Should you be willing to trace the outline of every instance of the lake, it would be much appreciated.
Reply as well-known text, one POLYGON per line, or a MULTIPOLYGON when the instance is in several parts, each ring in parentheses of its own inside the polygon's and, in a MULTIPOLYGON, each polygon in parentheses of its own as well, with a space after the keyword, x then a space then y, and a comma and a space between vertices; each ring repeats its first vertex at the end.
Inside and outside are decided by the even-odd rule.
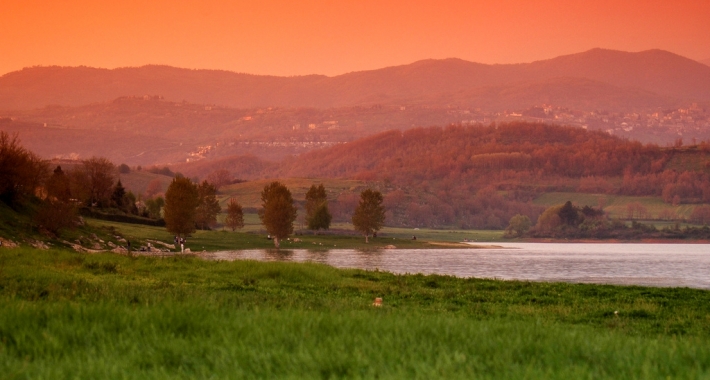
POLYGON ((343 268, 377 269, 400 274, 407 273, 440 274, 461 277, 491 278, 509 280, 549 281, 672 287, 686 287, 710 289, 710 244, 643 244, 591 243, 490 243, 498 248, 468 249, 400 249, 368 251, 334 249, 326 251, 296 250, 246 250, 210 252, 202 255, 207 259, 222 260, 234 260, 247 259, 265 261, 315 262, 343 268))

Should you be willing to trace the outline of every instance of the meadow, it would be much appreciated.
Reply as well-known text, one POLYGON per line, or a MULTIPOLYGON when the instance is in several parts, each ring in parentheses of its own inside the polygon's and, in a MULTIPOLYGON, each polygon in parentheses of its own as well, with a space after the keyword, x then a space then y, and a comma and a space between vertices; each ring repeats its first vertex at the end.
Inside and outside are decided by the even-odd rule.
POLYGON ((710 374, 710 292, 697 289, 626 287, 600 285, 463 279, 446 276, 398 275, 378 271, 342 270, 316 264, 242 261, 213 262, 187 256, 163 258, 77 253, 59 249, 41 250, 18 248, 0 250, 0 373, 7 379, 52 378, 132 378, 616 378, 707 378, 710 374), (381 308, 371 305, 376 297, 384 299, 381 308))

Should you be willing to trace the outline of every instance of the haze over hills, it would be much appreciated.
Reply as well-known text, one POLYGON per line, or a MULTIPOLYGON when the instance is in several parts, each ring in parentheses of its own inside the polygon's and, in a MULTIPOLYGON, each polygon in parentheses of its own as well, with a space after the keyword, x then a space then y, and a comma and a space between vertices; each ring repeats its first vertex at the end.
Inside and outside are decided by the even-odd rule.
POLYGON ((700 62, 706 65, 710 66, 710 58, 703 60, 700 61, 700 62))
MULTIPOLYGON (((611 90, 629 94, 631 104, 640 103, 633 94, 654 99, 646 106, 653 107, 661 103, 671 104, 675 101, 710 101, 710 66, 661 50, 652 50, 635 53, 598 49, 526 64, 490 65, 474 63, 458 59, 425 60, 406 65, 349 73, 332 77, 317 75, 290 77, 262 76, 212 70, 192 70, 153 65, 136 68, 102 69, 83 67, 32 67, 0 76, 0 109, 31 109, 53 104, 75 106, 107 101, 126 95, 161 95, 167 100, 211 104, 241 108, 260 107, 340 107, 416 100, 421 102, 455 98, 457 102, 474 102, 479 101, 472 89, 488 87, 523 86, 538 83, 547 83, 558 78, 573 78, 597 82, 611 90)), ((583 85, 575 92, 582 94, 586 91, 583 85)))

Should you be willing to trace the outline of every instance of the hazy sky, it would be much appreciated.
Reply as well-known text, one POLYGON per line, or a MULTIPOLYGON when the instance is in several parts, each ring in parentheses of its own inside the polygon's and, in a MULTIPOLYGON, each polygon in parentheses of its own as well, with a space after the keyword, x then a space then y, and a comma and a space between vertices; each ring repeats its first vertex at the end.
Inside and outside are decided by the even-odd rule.
POLYGON ((331 75, 409 63, 420 59, 456 57, 482 63, 511 63, 526 62, 579 52, 598 47, 629 51, 638 51, 656 48, 667 50, 694 59, 710 59, 710 0, 550 0, 538 1, 508 0, 428 1, 406 0, 297 0, 291 1, 257 0, 214 1, 150 0, 89 1, 73 0, 3 0, 0 4, 0 74, 35 65, 88 66, 109 68, 161 64, 190 68, 221 69, 258 74, 297 75, 314 73, 331 75))

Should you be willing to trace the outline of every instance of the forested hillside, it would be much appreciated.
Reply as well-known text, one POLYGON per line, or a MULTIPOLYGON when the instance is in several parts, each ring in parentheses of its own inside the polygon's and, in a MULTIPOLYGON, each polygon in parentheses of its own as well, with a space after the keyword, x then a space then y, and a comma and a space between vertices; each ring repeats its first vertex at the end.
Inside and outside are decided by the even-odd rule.
POLYGON ((710 198, 710 148, 707 144, 691 147, 664 148, 627 141, 601 133, 572 128, 530 123, 512 123, 486 126, 452 126, 444 128, 421 128, 404 131, 391 131, 354 142, 308 153, 282 164, 278 172, 270 175, 282 177, 325 177, 348 178, 383 183, 387 191, 386 200, 393 217, 403 224, 458 225, 474 227, 502 227, 513 214, 524 213, 534 221, 541 210, 531 205, 532 199, 544 192, 563 191, 610 194, 660 196, 670 204, 709 202, 710 198))

